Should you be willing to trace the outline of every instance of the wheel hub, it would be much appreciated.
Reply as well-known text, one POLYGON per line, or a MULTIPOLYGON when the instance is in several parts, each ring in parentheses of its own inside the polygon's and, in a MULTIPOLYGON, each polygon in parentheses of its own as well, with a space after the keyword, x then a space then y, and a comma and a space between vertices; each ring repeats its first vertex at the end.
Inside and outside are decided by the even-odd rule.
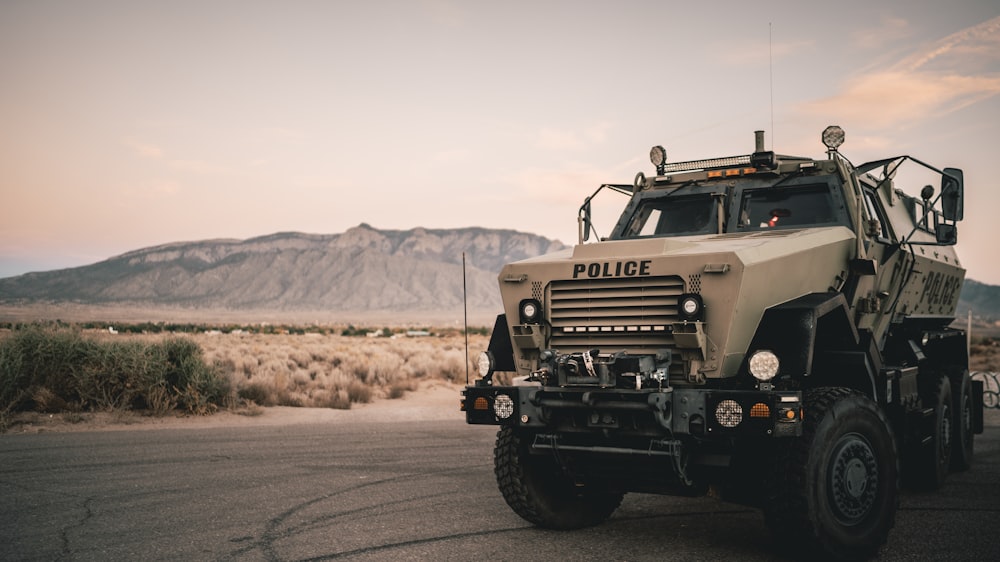
POLYGON ((939 431, 941 446, 939 453, 942 462, 947 458, 950 445, 952 429, 951 426, 951 415, 950 408, 946 407, 943 410, 939 431))
POLYGON ((868 441, 858 434, 850 434, 842 437, 835 448, 830 460, 829 471, 828 490, 834 514, 841 523, 847 525, 857 524, 867 515, 874 505, 878 484, 878 466, 874 452, 868 441))
POLYGON ((849 461, 846 468, 844 482, 847 493, 853 498, 861 498, 868 484, 868 479, 866 470, 864 465, 859 459, 855 458, 849 461))

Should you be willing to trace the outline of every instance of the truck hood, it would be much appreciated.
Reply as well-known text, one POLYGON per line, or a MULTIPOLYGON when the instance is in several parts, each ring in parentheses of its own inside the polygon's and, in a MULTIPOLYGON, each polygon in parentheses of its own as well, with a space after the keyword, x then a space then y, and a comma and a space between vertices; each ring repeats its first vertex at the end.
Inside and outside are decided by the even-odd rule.
POLYGON ((624 255, 635 256, 685 256, 731 252, 746 266, 794 254, 802 253, 817 246, 846 241, 855 239, 853 233, 845 227, 771 230, 675 238, 658 238, 610 241, 592 244, 577 245, 573 249, 537 258, 546 261, 562 259, 573 259, 616 258, 624 255))

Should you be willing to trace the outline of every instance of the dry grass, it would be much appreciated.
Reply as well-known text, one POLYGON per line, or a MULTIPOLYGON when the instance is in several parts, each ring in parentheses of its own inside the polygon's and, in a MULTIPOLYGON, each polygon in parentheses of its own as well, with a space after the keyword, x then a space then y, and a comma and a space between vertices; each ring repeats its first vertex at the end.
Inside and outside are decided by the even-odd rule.
POLYGON ((1000 339, 992 338, 978 338, 974 339, 970 347, 970 371, 1000 372, 1000 339))
MULTIPOLYGON (((192 338, 204 349, 206 361, 215 366, 230 379, 239 399, 262 406, 278 405, 348 409, 355 403, 366 403, 378 398, 400 398, 426 380, 466 381, 465 336, 406 338, 371 338, 313 334, 299 335, 265 334, 200 334, 192 338)), ((470 360, 487 345, 488 339, 483 336, 470 336, 470 360)))

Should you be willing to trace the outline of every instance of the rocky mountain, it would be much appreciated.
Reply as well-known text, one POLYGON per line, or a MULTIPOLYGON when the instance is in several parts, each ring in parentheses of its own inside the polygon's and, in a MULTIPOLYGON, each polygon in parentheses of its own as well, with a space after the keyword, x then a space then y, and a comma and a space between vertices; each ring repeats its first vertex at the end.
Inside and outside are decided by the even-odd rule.
POLYGON ((0 303, 68 302, 84 304, 122 304, 239 310, 406 312, 462 309, 462 254, 466 254, 469 306, 470 310, 500 310, 497 274, 504 263, 564 248, 560 242, 516 231, 475 228, 436 230, 420 228, 404 231, 378 230, 364 223, 341 234, 324 235, 281 233, 245 240, 212 240, 168 244, 129 252, 89 266, 23 275, 0 280, 0 303))

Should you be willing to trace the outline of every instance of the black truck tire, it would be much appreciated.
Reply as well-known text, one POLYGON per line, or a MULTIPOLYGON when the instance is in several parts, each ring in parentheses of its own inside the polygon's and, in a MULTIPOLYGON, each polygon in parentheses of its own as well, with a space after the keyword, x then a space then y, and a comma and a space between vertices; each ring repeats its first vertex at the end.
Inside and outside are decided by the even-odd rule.
POLYGON ((871 557, 884 544, 894 524, 899 492, 897 451, 894 437, 887 418, 871 399, 848 388, 830 387, 807 391, 805 398, 803 434, 801 438, 787 441, 779 450, 764 510, 766 521, 777 543, 804 550, 824 558, 855 559, 871 557))
POLYGON ((576 529, 596 525, 607 519, 619 506, 623 498, 623 493, 602 489, 575 486, 551 455, 531 455, 529 449, 531 445, 531 434, 521 432, 509 427, 499 429, 494 452, 495 473, 500 491, 508 505, 522 518, 540 527, 563 530, 576 529))
POLYGON ((973 461, 974 441, 974 429, 973 425, 974 405, 972 394, 972 381, 969 373, 966 369, 960 376, 953 380, 954 414, 951 459, 951 469, 958 471, 968 470, 971 466, 973 461))
POLYGON ((933 413, 928 421, 932 425, 926 426, 920 435, 929 435, 929 442, 914 442, 909 448, 904 467, 904 481, 908 487, 918 490, 937 490, 943 485, 950 469, 953 446, 953 413, 951 385, 948 378, 942 375, 936 379, 921 393, 925 406, 933 407, 933 413))

